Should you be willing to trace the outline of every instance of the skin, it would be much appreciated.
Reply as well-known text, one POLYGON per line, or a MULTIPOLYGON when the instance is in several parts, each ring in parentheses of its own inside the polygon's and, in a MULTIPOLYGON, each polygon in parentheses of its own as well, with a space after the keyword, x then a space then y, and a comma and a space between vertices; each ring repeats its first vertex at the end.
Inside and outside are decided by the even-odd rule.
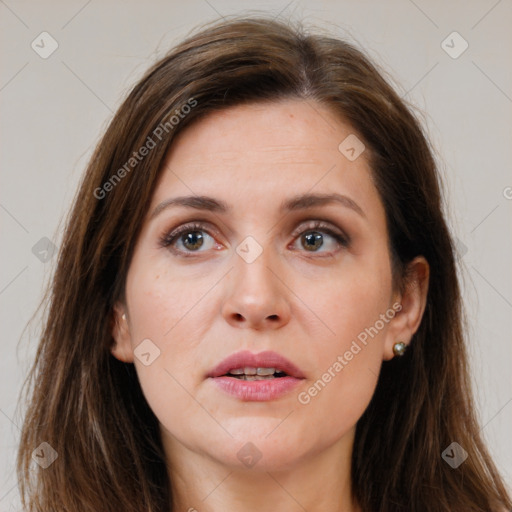
POLYGON ((351 162, 337 148, 354 130, 322 105, 296 100, 236 106, 198 121, 178 135, 168 154, 137 244, 126 281, 126 302, 116 304, 113 355, 122 361, 134 362, 146 399, 160 422, 174 498, 174 510, 220 511, 242 509, 246 511, 359 511, 350 494, 350 460, 356 424, 373 396, 382 362, 393 357, 393 346, 398 340, 408 343, 419 326, 425 307, 429 270, 426 260, 420 256, 410 264, 411 276, 403 294, 393 289, 385 214, 381 200, 373 183, 365 152, 351 162), (247 402, 222 393, 206 374, 225 357, 244 348, 254 353, 272 349, 295 363, 306 377, 294 391, 271 402, 247 402), (402 307, 356 355, 305 405, 298 400, 351 346, 352 342, 398 302, 402 307), (300 193, 330 193, 335 191, 357 202, 364 215, 338 203, 282 214, 277 211, 281 201, 300 193), (226 201, 233 209, 226 214, 172 206, 149 218, 156 206, 169 198, 190 194, 211 196, 226 201), (181 257, 159 243, 161 237, 179 226, 195 220, 206 220, 202 246, 176 239, 175 248, 195 257, 181 257), (134 349, 148 337, 161 353, 148 367, 134 356, 134 349), (235 251, 247 236, 253 237, 264 251, 250 264, 235 251), (307 221, 320 219, 351 238, 346 248, 321 228, 308 230, 307 221), (249 469, 236 455, 249 441, 256 447, 262 458, 249 469), (323 245, 308 251, 305 235, 312 231, 323 234, 323 245))

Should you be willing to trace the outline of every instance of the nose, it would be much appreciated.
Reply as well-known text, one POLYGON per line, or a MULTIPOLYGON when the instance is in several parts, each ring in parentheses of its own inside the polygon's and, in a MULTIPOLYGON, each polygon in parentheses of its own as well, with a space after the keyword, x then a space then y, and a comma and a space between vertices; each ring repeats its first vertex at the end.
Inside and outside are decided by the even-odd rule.
POLYGON ((235 268, 226 276, 227 282, 227 289, 226 298, 222 307, 222 314, 228 323, 237 328, 251 328, 256 330, 277 329, 287 324, 290 318, 289 290, 272 265, 268 254, 270 250, 265 250, 255 261, 248 263, 235 254, 235 268))

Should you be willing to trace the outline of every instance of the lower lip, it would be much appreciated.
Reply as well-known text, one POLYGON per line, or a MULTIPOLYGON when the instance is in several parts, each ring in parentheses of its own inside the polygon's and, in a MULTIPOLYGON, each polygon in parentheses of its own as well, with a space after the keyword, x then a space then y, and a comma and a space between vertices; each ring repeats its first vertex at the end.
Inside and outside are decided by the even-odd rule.
POLYGON ((248 401, 269 401, 279 398, 292 390, 300 383, 302 379, 288 376, 266 380, 254 381, 246 381, 231 377, 222 376, 222 377, 211 378, 224 392, 241 400, 248 401))

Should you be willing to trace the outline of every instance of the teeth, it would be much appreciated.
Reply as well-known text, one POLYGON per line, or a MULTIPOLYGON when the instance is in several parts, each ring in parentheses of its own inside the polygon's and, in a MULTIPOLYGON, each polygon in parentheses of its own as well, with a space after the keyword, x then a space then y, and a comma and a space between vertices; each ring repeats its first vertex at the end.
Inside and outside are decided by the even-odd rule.
POLYGON ((264 376, 273 375, 275 372, 275 368, 257 368, 257 375, 260 376, 264 376))
POLYGON ((243 376, 238 376, 236 377, 240 380, 253 381, 267 380, 271 380, 275 379, 274 375, 265 376, 253 375, 241 375, 243 376))
POLYGON ((229 373, 233 375, 259 376, 271 376, 276 372, 275 368, 262 368, 244 367, 246 368, 241 368, 230 370, 229 373))

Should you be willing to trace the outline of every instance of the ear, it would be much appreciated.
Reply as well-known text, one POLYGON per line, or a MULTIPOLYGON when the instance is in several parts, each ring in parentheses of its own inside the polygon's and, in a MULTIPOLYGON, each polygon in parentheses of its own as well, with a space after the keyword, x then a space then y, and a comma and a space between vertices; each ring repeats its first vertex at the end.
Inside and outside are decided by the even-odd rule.
POLYGON ((397 293, 393 304, 397 303, 401 304, 401 308, 389 323, 389 325, 386 335, 384 351, 384 360, 389 360, 395 357, 393 350, 394 343, 403 342, 407 345, 409 345, 413 336, 419 327, 421 322, 426 305, 430 271, 428 261, 422 256, 418 256, 408 264, 406 272, 406 281, 403 293, 397 293))
POLYGON ((120 303, 116 303, 113 310, 112 325, 112 335, 115 342, 111 349, 112 355, 122 362, 131 363, 133 362, 133 352, 131 342, 131 336, 128 316, 126 312, 126 307, 120 303))

